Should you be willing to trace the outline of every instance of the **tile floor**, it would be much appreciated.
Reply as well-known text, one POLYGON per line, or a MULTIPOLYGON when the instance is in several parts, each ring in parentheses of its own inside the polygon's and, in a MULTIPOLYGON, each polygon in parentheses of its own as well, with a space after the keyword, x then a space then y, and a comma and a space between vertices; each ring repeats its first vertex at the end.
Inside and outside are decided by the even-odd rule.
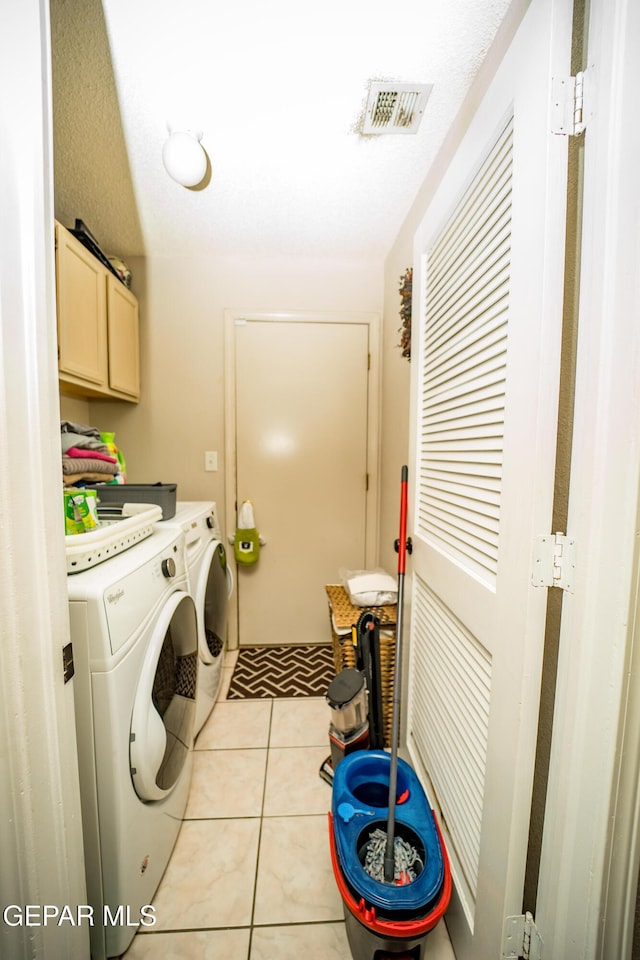
MULTIPOLYGON (((332 873, 329 854, 327 816, 330 805, 330 788, 318 775, 319 766, 328 753, 328 719, 325 698, 228 701, 224 699, 234 663, 231 655, 225 663, 225 681, 220 699, 195 744, 192 786, 184 821, 170 862, 154 900, 156 926, 137 934, 125 955, 126 960, 279 960, 352 960, 343 923, 342 903, 332 873)), ((443 921, 427 938, 426 960, 455 960, 443 921)))

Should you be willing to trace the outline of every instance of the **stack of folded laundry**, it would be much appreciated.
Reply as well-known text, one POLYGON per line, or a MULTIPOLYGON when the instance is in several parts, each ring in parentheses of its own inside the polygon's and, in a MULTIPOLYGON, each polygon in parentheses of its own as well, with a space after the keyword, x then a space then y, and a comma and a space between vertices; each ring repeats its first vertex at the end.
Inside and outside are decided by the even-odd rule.
POLYGON ((107 445, 102 441, 98 430, 87 425, 62 420, 61 430, 63 483, 65 487, 96 481, 114 482, 120 472, 120 466, 117 458, 113 456, 107 445))

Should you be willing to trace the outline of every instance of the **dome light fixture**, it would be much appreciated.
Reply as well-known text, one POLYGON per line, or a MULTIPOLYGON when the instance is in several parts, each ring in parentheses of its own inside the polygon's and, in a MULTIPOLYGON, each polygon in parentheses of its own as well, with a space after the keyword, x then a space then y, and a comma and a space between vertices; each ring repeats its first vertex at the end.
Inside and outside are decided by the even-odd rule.
POLYGON ((163 163, 169 176, 182 186, 189 187, 197 186, 203 179, 207 170, 207 156, 201 143, 203 132, 199 130, 183 129, 177 129, 168 124, 169 137, 164 144, 162 154, 163 163))

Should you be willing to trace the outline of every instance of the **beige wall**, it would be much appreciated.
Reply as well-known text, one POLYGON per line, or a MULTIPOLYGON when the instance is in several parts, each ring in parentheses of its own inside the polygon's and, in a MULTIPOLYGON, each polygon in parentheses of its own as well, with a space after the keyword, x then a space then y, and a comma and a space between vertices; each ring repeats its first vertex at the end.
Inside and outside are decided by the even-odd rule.
POLYGON ((412 264, 412 231, 405 231, 392 250, 385 265, 385 282, 383 338, 382 397, 382 434, 380 490, 380 565, 393 575, 397 569, 397 558, 393 545, 399 533, 400 485, 401 468, 408 460, 409 398, 411 362, 402 356, 400 346, 400 279, 412 264))
POLYGON ((87 404, 91 425, 116 431, 116 443, 125 455, 129 482, 177 482, 179 499, 212 499, 224 504, 224 312, 226 308, 259 312, 328 311, 382 311, 383 271, 382 263, 349 263, 329 260, 289 259, 285 260, 131 259, 133 288, 141 303, 141 400, 138 405, 97 401, 87 404), (217 473, 204 472, 204 450, 217 450, 219 467, 217 473))
POLYGON ((89 405, 86 401, 73 397, 60 395, 60 415, 62 420, 66 420, 77 423, 89 423, 90 411, 89 405))

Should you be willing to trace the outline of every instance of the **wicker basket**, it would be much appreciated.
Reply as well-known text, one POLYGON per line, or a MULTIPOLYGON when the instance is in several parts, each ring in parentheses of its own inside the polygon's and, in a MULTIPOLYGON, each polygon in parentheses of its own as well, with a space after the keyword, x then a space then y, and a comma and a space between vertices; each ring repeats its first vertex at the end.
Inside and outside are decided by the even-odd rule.
POLYGON ((375 615, 380 623, 380 658, 384 745, 390 747, 392 721, 395 654, 395 632, 397 608, 396 604, 372 607, 358 607, 351 604, 348 594, 342 585, 325 585, 328 598, 334 662, 336 673, 346 667, 355 667, 356 653, 352 640, 351 627, 356 625, 361 614, 367 610, 375 615))

